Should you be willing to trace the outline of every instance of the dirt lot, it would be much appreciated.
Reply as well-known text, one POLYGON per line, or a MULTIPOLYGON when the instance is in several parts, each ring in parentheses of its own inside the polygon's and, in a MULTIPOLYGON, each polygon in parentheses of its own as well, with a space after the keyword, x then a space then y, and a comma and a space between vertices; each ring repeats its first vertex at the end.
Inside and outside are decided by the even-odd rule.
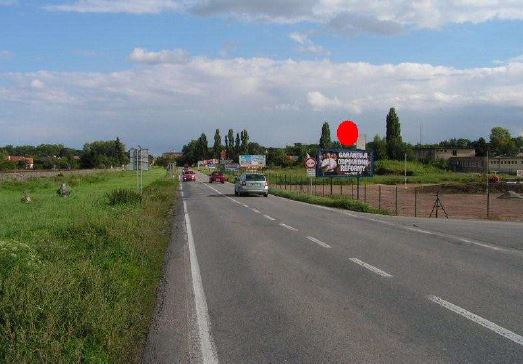
MULTIPOLYGON (((397 214, 401 216, 408 216, 429 217, 435 202, 437 188, 433 185, 429 186, 411 185, 403 186, 375 185, 360 185, 359 199, 368 203, 375 207, 379 207, 387 210, 392 214, 396 214, 396 190, 397 192, 397 214)), ((449 218, 471 218, 487 219, 487 196, 485 192, 467 193, 454 192, 455 188, 447 191, 443 188, 439 196, 449 218)), ((513 221, 523 221, 523 200, 516 200, 498 199, 502 192, 492 192, 490 196, 490 219, 513 221)), ((340 186, 334 185, 331 192, 335 195, 344 195, 357 199, 357 187, 349 185, 340 186)), ((313 193, 320 195, 330 195, 330 185, 319 186, 313 186, 313 193)), ((309 186, 286 186, 293 191, 308 191, 309 186)), ((438 213, 439 218, 445 218, 444 212, 440 209, 438 213)))

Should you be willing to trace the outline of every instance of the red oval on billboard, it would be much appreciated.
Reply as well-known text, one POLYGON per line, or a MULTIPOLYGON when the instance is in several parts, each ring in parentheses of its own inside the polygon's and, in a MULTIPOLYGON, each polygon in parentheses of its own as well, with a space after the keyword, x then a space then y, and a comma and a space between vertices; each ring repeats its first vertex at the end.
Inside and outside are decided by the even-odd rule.
POLYGON ((359 133, 357 125, 351 120, 348 120, 341 122, 337 129, 337 136, 339 141, 341 145, 346 146, 352 146, 357 142, 359 133))

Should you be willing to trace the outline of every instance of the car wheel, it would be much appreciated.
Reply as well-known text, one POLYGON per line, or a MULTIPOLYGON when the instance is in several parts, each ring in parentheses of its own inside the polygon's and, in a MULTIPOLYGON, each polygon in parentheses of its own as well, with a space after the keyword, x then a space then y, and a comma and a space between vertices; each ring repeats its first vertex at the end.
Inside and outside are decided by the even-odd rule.
POLYGON ((268 197, 268 193, 266 193, 265 192, 264 197, 268 197))

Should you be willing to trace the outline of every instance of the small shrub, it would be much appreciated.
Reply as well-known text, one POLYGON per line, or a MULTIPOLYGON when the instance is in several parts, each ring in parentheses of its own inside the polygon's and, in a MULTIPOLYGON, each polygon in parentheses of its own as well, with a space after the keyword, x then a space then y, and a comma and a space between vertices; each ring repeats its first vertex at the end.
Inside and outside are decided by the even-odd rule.
POLYGON ((141 194, 133 190, 127 189, 116 189, 107 194, 107 196, 109 205, 114 205, 135 204, 139 203, 143 200, 141 194))

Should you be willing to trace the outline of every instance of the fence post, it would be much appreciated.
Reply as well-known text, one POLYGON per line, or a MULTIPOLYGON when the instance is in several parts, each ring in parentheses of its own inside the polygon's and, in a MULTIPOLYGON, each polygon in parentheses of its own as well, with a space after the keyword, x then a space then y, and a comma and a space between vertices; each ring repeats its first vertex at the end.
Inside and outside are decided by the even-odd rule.
POLYGON ((325 194, 325 181, 322 177, 322 195, 324 198, 325 194))
POLYGON ((354 182, 353 184, 354 180, 352 178, 351 181, 351 199, 354 199, 354 182))
POLYGON ((284 189, 287 190, 287 177, 288 176, 284 175, 284 189))
MULTIPOLYGON (((487 219, 490 219, 490 189, 487 184, 487 219)), ((488 177, 487 178, 488 180, 488 177)))
POLYGON ((378 209, 381 209, 381 187, 383 186, 379 185, 378 188, 378 209))
POLYGON ((364 201, 366 204, 367 200, 367 184, 365 181, 364 186, 364 201))
POLYGON ((417 201, 418 189, 419 188, 415 187, 414 192, 414 217, 417 217, 417 201))
POLYGON ((330 194, 332 197, 333 193, 333 177, 331 177, 330 180, 330 194))
POLYGON ((356 193, 357 197, 358 202, 360 199, 360 186, 359 177, 357 177, 357 195, 356 193))
POLYGON ((398 185, 396 185, 395 196, 395 211, 397 217, 398 214, 398 185))
POLYGON ((340 182, 340 195, 343 196, 343 185, 344 181, 343 178, 340 182))

